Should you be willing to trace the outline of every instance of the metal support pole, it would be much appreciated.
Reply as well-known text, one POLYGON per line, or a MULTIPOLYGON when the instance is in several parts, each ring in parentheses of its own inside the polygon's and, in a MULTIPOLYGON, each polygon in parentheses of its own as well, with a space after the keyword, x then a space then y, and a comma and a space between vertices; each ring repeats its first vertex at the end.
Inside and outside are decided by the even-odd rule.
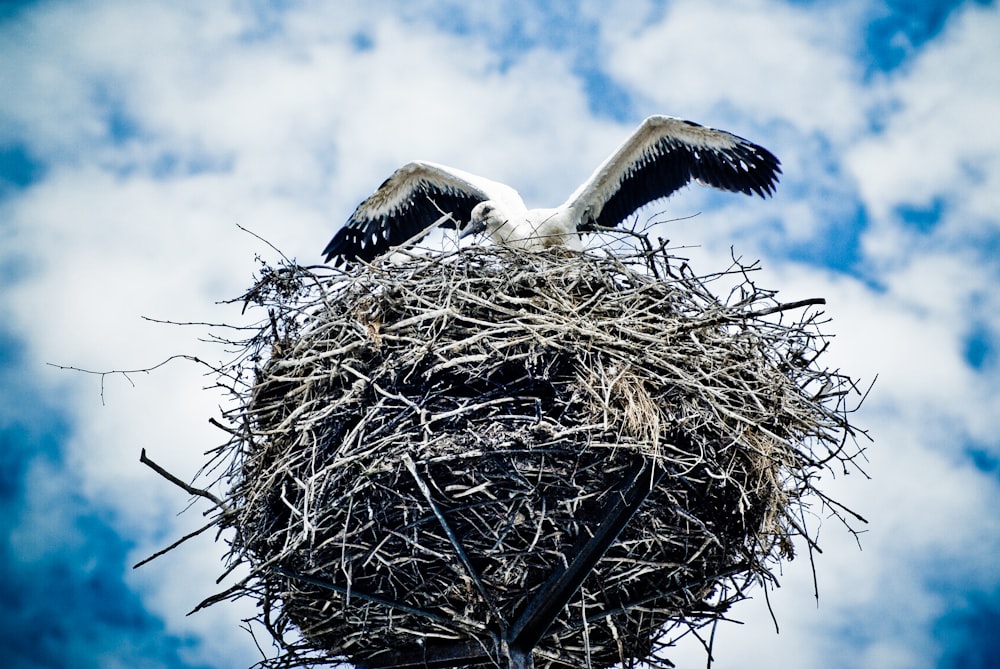
MULTIPOLYGON (((592 535, 577 546, 572 559, 566 567, 556 569, 542 588, 526 606, 512 625, 501 633, 499 641, 501 661, 505 659, 507 663, 506 669, 533 669, 532 651, 596 565, 664 476, 665 470, 650 459, 638 457, 636 463, 625 476, 616 492, 602 511, 603 520, 592 535)), ((466 666, 494 661, 481 644, 473 642, 437 646, 429 646, 421 652, 400 653, 393 652, 359 666, 365 669, 441 669, 466 666)), ((430 619, 437 614, 427 614, 430 619)))
POLYGON ((507 643, 513 649, 521 649, 529 654, 599 561, 662 478, 666 471, 650 459, 641 458, 624 479, 618 491, 602 514, 605 520, 598 527, 593 536, 580 546, 568 566, 556 569, 541 590, 527 605, 508 632, 507 643))

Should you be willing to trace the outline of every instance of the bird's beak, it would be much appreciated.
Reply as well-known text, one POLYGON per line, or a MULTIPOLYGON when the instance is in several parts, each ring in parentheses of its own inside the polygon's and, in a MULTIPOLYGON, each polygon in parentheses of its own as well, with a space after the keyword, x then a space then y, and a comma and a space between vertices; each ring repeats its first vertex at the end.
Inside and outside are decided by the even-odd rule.
POLYGON ((486 229, 486 225, 485 221, 480 221, 480 222, 473 224, 468 225, 460 234, 460 238, 464 238, 484 232, 486 229))

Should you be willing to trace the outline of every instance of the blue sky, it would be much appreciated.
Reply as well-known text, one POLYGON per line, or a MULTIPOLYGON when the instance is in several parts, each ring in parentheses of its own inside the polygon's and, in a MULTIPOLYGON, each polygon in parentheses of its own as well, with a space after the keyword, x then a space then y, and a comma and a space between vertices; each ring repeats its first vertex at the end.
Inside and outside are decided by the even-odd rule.
MULTIPOLYGON (((874 437, 867 472, 824 480, 825 489, 871 520, 860 546, 835 521, 821 524, 817 607, 807 560, 789 562, 771 599, 781 631, 776 634, 761 593, 732 612, 743 623, 717 631, 715 667, 992 667, 1000 665, 1000 373, 1000 42, 1000 9, 986 2, 783 2, 771 0, 700 2, 327 2, 250 0, 214 3, 97 0, 3 4, 0 8, 0 401, 0 594, 8 604, 0 639, 8 667, 244 668, 260 656, 240 621, 254 612, 240 602, 185 616, 201 598, 216 591, 224 548, 205 537, 135 572, 130 565, 201 523, 198 509, 180 513, 188 500, 137 462, 140 448, 177 474, 193 477, 206 451, 224 439, 207 421, 222 402, 200 369, 180 363, 146 374, 100 378, 57 370, 46 362, 98 369, 142 368, 178 352, 219 359, 198 328, 166 327, 141 318, 238 323, 238 309, 218 304, 248 286, 257 254, 272 260, 275 252, 236 226, 245 226, 304 263, 315 263, 334 230, 391 170, 414 157, 445 163, 514 185, 534 207, 558 204, 649 114, 666 113, 727 129, 767 146, 783 160, 784 176, 775 198, 764 202, 691 187, 655 208, 673 217, 700 215, 659 228, 705 273, 726 267, 730 252, 762 261, 761 282, 789 300, 825 296, 833 340, 828 363, 877 386, 856 418, 874 437)), ((681 644, 671 656, 680 667, 705 666, 701 647, 681 644)))

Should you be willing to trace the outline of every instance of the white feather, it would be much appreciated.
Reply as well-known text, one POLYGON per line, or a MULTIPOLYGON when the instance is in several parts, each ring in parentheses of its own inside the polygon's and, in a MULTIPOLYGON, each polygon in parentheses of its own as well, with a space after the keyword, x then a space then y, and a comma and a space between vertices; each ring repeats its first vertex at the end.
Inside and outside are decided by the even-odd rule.
POLYGON ((324 250, 328 260, 370 259, 425 233, 436 224, 463 229, 467 232, 485 231, 494 242, 518 248, 535 249, 556 246, 581 249, 579 233, 615 226, 640 207, 667 196, 693 180, 721 189, 766 197, 772 193, 780 172, 779 162, 768 150, 730 133, 668 116, 651 116, 558 208, 528 210, 517 192, 510 186, 447 166, 416 160, 395 171, 371 196, 362 202, 324 250))

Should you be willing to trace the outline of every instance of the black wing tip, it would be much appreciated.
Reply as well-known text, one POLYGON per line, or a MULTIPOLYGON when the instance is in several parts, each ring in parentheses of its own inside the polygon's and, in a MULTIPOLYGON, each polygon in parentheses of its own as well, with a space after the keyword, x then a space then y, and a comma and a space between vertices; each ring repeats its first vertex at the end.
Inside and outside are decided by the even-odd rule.
POLYGON ((335 245, 333 239, 323 251, 324 259, 324 264, 332 264, 336 267, 356 260, 356 256, 343 248, 339 245, 335 245))
POLYGON ((782 173, 780 160, 769 150, 739 136, 739 142, 733 154, 722 160, 729 163, 734 169, 727 184, 711 184, 724 189, 739 192, 749 196, 756 195, 764 199, 774 195, 782 173))
POLYGON ((335 235, 323 250, 324 263, 338 266, 357 261, 356 245, 352 240, 348 240, 342 229, 335 235))
POLYGON ((766 193, 758 193, 764 198, 774 195, 777 185, 780 181, 779 176, 783 173, 781 167, 781 162, 775 154, 766 148, 754 143, 748 142, 755 153, 759 156, 762 181, 762 188, 766 193))
POLYGON ((402 244, 422 238, 436 225, 441 228, 460 228, 466 224, 473 207, 485 198, 481 195, 468 193, 454 189, 429 187, 400 204, 387 214, 367 215, 360 213, 361 206, 335 235, 323 251, 326 263, 344 264, 360 261, 369 262, 402 244))
POLYGON ((762 174, 763 178, 756 192, 761 197, 765 199, 774 195, 782 173, 780 161, 773 154, 762 147, 757 147, 764 152, 765 161, 763 166, 764 170, 762 174))
POLYGON ((377 221, 369 221, 364 224, 352 218, 337 232, 321 253, 325 256, 324 262, 338 266, 362 261, 369 262, 389 250, 390 246, 386 238, 384 230, 385 224, 377 221))
POLYGON ((765 147, 733 133, 704 126, 693 121, 683 120, 684 124, 729 136, 735 142, 727 148, 700 150, 694 160, 694 165, 700 163, 699 168, 695 168, 692 175, 711 186, 724 190, 743 193, 749 196, 757 195, 765 199, 774 195, 781 173, 781 163, 777 156, 765 147))

